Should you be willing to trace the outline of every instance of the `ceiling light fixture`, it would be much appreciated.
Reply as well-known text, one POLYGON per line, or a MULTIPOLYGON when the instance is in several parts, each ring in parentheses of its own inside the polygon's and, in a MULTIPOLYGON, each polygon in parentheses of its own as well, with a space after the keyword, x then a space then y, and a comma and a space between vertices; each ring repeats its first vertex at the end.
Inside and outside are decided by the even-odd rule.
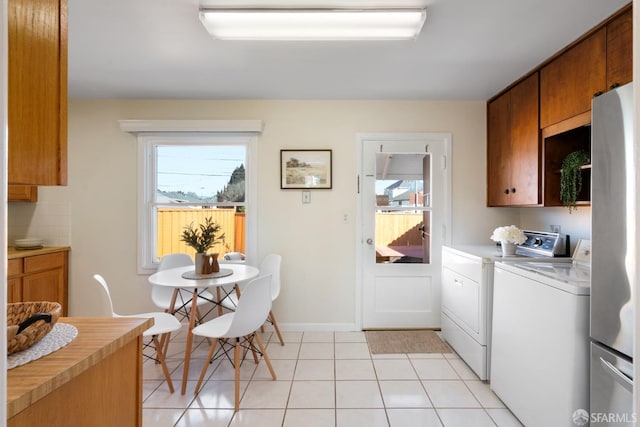
POLYGON ((408 40, 417 38, 426 17, 426 9, 223 9, 201 8, 200 19, 213 38, 225 40, 408 40))

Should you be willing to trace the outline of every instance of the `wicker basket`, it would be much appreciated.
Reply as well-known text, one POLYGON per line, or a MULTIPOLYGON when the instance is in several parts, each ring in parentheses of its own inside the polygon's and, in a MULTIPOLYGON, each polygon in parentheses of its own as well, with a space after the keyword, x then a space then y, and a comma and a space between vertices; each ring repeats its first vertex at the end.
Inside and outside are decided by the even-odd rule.
POLYGON ((50 332, 60 316, 61 310, 61 306, 58 302, 38 301, 39 302, 7 303, 7 350, 9 355, 13 353, 27 349, 40 340, 50 332))

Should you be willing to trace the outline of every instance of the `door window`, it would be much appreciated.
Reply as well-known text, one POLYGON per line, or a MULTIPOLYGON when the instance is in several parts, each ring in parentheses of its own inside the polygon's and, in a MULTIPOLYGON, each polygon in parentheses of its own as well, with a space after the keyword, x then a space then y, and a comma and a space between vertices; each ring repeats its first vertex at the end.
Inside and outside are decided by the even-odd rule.
POLYGON ((430 263, 431 197, 430 182, 431 154, 376 153, 376 180, 375 184, 376 194, 375 229, 376 263, 430 263))

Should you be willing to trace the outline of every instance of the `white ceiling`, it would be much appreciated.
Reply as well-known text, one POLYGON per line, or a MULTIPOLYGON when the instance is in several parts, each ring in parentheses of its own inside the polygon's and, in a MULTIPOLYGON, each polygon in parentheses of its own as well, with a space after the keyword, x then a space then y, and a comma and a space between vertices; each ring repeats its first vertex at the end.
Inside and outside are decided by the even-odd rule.
MULTIPOLYGON (((415 99, 486 100, 617 10, 630 0, 389 0, 338 0, 319 2, 299 0, 225 1, 234 5, 296 4, 301 5, 362 5, 427 6, 427 17, 422 33, 415 41, 337 42, 257 42, 213 40, 198 19, 199 0, 68 0, 69 38, 69 97, 75 98, 268 99, 415 99)), ((208 5, 224 3, 219 0, 206 0, 208 5)))

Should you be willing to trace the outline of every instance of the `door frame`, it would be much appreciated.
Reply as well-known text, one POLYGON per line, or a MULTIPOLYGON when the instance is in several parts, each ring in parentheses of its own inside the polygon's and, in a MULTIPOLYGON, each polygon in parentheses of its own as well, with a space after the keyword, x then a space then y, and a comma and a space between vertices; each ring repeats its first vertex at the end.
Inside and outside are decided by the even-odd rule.
POLYGON ((362 330, 363 320, 363 276, 362 272, 363 264, 362 260, 364 243, 366 238, 363 234, 363 228, 362 217, 363 211, 361 190, 362 191, 363 164, 362 160, 364 145, 369 141, 375 140, 377 142, 382 141, 397 142, 423 140, 444 140, 444 157, 441 164, 444 169, 443 185, 444 195, 443 215, 444 223, 443 239, 439 246, 451 243, 452 230, 452 149, 452 133, 432 132, 411 132, 407 133, 356 133, 356 208, 355 231, 355 265, 356 269, 355 276, 356 281, 355 298, 355 325, 358 330, 362 330))

